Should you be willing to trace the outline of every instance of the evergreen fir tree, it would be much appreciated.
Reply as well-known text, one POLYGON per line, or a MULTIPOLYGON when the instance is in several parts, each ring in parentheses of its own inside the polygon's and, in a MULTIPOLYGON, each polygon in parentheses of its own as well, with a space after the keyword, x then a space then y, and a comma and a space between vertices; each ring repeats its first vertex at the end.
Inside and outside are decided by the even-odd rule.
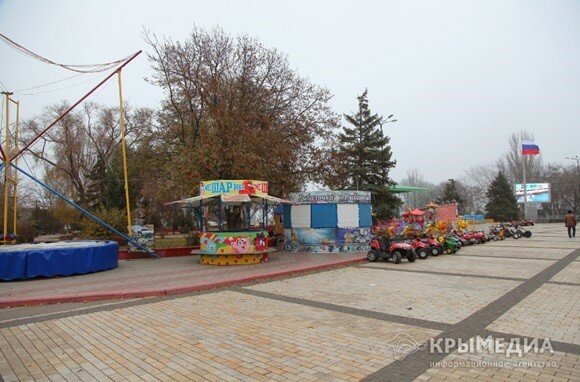
POLYGON ((463 211, 462 206, 464 202, 463 198, 461 197, 458 188, 457 183, 454 179, 450 179, 445 183, 445 187, 441 196, 436 200, 440 204, 444 204, 457 203, 459 210, 463 211))
MULTIPOLYGON (((113 156, 108 164, 100 159, 94 164, 87 176, 87 189, 85 195, 85 199, 82 204, 93 210, 106 209, 126 209, 124 177, 121 160, 120 156, 113 156)), ((130 182, 130 197, 132 209, 135 207, 135 202, 139 196, 140 182, 130 182)), ((131 178, 131 167, 130 169, 129 178, 131 178)))
MULTIPOLYGON (((121 155, 111 158, 106 170, 106 174, 107 184, 103 190, 102 199, 105 208, 126 209, 125 190, 124 178, 121 155)), ((135 202, 139 196, 137 192, 138 190, 134 182, 131 181, 131 167, 129 167, 129 188, 130 192, 131 208, 135 208, 135 202)))
POLYGON ((106 165, 104 161, 99 158, 90 170, 87 176, 87 186, 84 198, 85 199, 80 201, 82 205, 86 206, 92 210, 97 210, 103 208, 102 196, 103 196, 106 186, 106 165))
POLYGON ((519 215, 519 210, 513 190, 504 174, 500 171, 489 187, 487 193, 488 201, 486 208, 487 213, 486 217, 498 221, 509 221, 518 219, 519 215))
POLYGON ((395 214, 397 207, 401 205, 402 201, 389 191, 389 187, 396 183, 389 178, 389 170, 396 165, 396 160, 391 160, 392 152, 389 144, 390 138, 384 135, 381 126, 385 119, 377 114, 371 114, 368 103, 367 90, 358 97, 359 107, 357 112, 352 115, 345 115, 346 120, 352 127, 344 126, 344 132, 339 135, 339 150, 344 161, 341 165, 345 167, 345 172, 348 178, 345 183, 347 188, 373 192, 372 197, 373 210, 376 218, 381 219, 389 218, 395 214))

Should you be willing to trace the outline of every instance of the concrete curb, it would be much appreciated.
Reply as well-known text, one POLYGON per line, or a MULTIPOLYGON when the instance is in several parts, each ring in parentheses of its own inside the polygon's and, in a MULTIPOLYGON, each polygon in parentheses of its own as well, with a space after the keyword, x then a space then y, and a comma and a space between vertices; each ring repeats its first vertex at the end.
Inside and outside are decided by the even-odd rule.
POLYGON ((136 298, 166 296, 227 287, 239 284, 243 284, 299 274, 326 270, 355 264, 367 261, 365 257, 334 262, 319 265, 293 269, 273 271, 265 274, 203 284, 188 285, 165 289, 150 289, 128 290, 109 292, 89 292, 74 294, 66 294, 54 296, 49 296, 26 298, 4 299, 0 299, 0 309, 6 308, 55 304, 59 303, 82 302, 136 298))

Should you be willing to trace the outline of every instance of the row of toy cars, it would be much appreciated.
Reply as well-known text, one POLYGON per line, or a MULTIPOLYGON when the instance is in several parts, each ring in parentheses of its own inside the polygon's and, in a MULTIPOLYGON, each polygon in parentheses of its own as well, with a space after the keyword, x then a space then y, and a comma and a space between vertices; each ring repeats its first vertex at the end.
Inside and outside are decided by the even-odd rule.
POLYGON ((525 219, 523 220, 510 222, 511 225, 516 226, 533 226, 535 225, 534 221, 530 220, 525 220, 525 219))
MULTIPOLYGON (((529 238, 532 236, 532 232, 526 229, 522 228, 522 224, 519 224, 519 222, 512 222, 510 223, 502 223, 491 225, 489 231, 489 235, 493 241, 503 240, 506 238, 510 238, 518 239, 522 237, 529 238)), ((523 225, 529 225, 528 223, 523 225)))
POLYGON ((488 235, 481 231, 469 231, 465 230, 459 233, 453 229, 449 234, 441 234, 436 237, 430 234, 422 234, 415 237, 399 236, 391 236, 387 234, 378 234, 374 236, 369 244, 370 248, 366 258, 371 262, 375 262, 382 259, 392 261, 398 265, 404 256, 409 262, 413 262, 418 258, 423 260, 430 256, 437 256, 444 253, 451 254, 456 252, 462 247, 466 245, 481 244, 489 241, 488 235))

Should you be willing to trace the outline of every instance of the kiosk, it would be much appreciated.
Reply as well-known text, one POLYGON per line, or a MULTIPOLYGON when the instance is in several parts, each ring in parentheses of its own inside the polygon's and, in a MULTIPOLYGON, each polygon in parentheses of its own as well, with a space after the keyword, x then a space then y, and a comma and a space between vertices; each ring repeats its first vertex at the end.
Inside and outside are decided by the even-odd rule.
POLYGON ((285 240, 285 249, 294 251, 328 253, 337 252, 366 252, 371 238, 372 223, 371 206, 371 193, 364 191, 317 191, 289 194, 293 205, 284 204, 283 209, 283 221, 285 240))
POLYGON ((194 210, 200 232, 200 250, 192 252, 200 254, 200 260, 201 264, 218 265, 235 265, 256 264, 268 260, 268 253, 272 251, 268 246, 266 226, 268 221, 268 212, 269 208, 281 203, 290 203, 289 201, 268 195, 268 182, 256 180, 213 180, 201 182, 199 196, 188 198, 167 204, 180 204, 194 210))

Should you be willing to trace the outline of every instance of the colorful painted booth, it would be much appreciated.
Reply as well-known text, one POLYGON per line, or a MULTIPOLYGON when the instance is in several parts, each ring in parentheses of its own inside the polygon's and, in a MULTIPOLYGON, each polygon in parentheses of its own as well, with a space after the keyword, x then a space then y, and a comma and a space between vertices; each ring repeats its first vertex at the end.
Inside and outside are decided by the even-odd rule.
POLYGON ((199 196, 188 198, 167 204, 179 204, 187 208, 192 208, 200 231, 200 260, 201 264, 220 265, 234 265, 255 264, 267 260, 267 255, 272 249, 267 246, 267 233, 265 229, 268 219, 268 210, 278 204, 291 202, 268 195, 268 183, 264 181, 250 180, 214 180, 201 182, 199 196))
POLYGON ((283 209, 283 221, 285 240, 285 250, 325 253, 340 252, 366 252, 371 238, 372 219, 371 210, 371 193, 363 191, 320 191, 316 192, 305 192, 290 194, 292 205, 284 204, 283 209))

